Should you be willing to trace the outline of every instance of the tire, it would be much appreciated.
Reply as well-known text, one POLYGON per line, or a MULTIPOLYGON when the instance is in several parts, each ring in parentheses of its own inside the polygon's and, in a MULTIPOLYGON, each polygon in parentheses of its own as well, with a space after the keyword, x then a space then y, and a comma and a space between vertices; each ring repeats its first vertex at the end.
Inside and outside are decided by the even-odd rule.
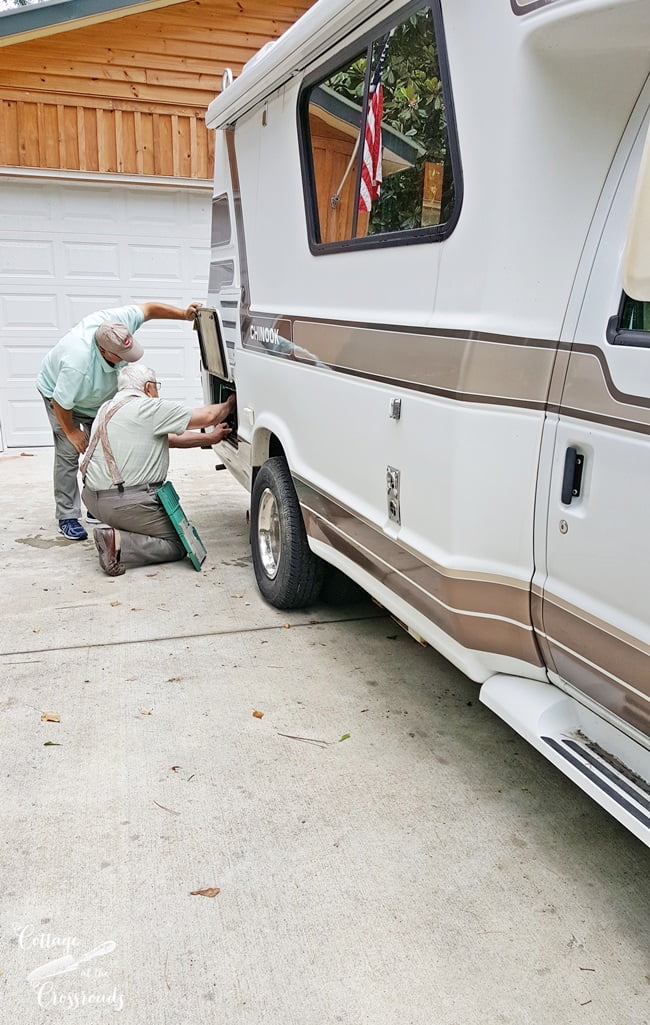
POLYGON ((251 494, 251 544, 253 567, 260 592, 269 603, 279 609, 303 608, 317 601, 323 584, 325 565, 309 548, 299 503, 287 464, 282 457, 272 457, 258 471, 251 494))
POLYGON ((336 607, 357 604, 368 599, 368 594, 354 581, 333 565, 329 564, 325 567, 324 580, 320 598, 323 602, 336 607))

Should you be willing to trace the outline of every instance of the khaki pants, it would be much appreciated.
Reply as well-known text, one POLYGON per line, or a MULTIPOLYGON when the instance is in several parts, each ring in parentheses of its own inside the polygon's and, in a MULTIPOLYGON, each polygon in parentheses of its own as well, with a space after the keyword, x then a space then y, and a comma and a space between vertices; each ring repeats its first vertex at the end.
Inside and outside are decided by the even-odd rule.
MULTIPOLYGON (((53 478, 57 520, 80 519, 81 509, 77 476, 78 475, 79 453, 67 439, 52 409, 52 400, 42 396, 53 434, 55 452, 53 478)), ((84 427, 89 438, 94 418, 73 411, 73 421, 76 427, 84 427)))
POLYGON ((165 511, 157 498, 156 491, 161 483, 127 487, 120 493, 116 487, 98 492, 84 487, 82 497, 87 509, 102 522, 119 530, 121 541, 121 562, 125 567, 129 567, 180 560, 186 553, 182 543, 165 511))

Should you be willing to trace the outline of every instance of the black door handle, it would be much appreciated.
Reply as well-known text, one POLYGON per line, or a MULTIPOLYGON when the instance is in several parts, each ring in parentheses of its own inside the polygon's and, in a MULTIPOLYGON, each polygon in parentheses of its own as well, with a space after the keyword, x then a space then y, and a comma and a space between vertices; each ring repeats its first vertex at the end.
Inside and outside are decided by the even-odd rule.
POLYGON ((577 450, 574 446, 569 446, 566 452, 562 484, 561 497, 562 504, 570 505, 573 499, 580 495, 582 477, 584 462, 584 455, 577 450))

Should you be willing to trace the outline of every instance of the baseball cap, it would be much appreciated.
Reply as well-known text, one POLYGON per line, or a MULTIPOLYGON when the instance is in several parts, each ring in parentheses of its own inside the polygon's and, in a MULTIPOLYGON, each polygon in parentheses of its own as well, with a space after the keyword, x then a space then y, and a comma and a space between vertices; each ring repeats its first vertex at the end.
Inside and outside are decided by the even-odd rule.
POLYGON ((137 361, 143 357, 144 351, 141 345, 133 338, 131 333, 125 325, 120 322, 105 322, 98 327, 95 333, 95 340, 98 346, 110 353, 129 363, 137 361))

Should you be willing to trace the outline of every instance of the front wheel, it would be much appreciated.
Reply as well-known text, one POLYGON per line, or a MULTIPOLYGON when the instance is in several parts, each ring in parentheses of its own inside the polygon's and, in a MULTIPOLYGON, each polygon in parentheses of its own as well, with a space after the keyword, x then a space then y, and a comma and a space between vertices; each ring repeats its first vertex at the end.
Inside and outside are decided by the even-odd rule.
POLYGON ((258 471, 251 494, 251 544, 253 565, 258 586, 264 598, 275 607, 283 609, 302 608, 317 601, 323 582, 325 563, 313 554, 309 547, 298 500, 287 464, 282 457, 272 457, 258 471))

